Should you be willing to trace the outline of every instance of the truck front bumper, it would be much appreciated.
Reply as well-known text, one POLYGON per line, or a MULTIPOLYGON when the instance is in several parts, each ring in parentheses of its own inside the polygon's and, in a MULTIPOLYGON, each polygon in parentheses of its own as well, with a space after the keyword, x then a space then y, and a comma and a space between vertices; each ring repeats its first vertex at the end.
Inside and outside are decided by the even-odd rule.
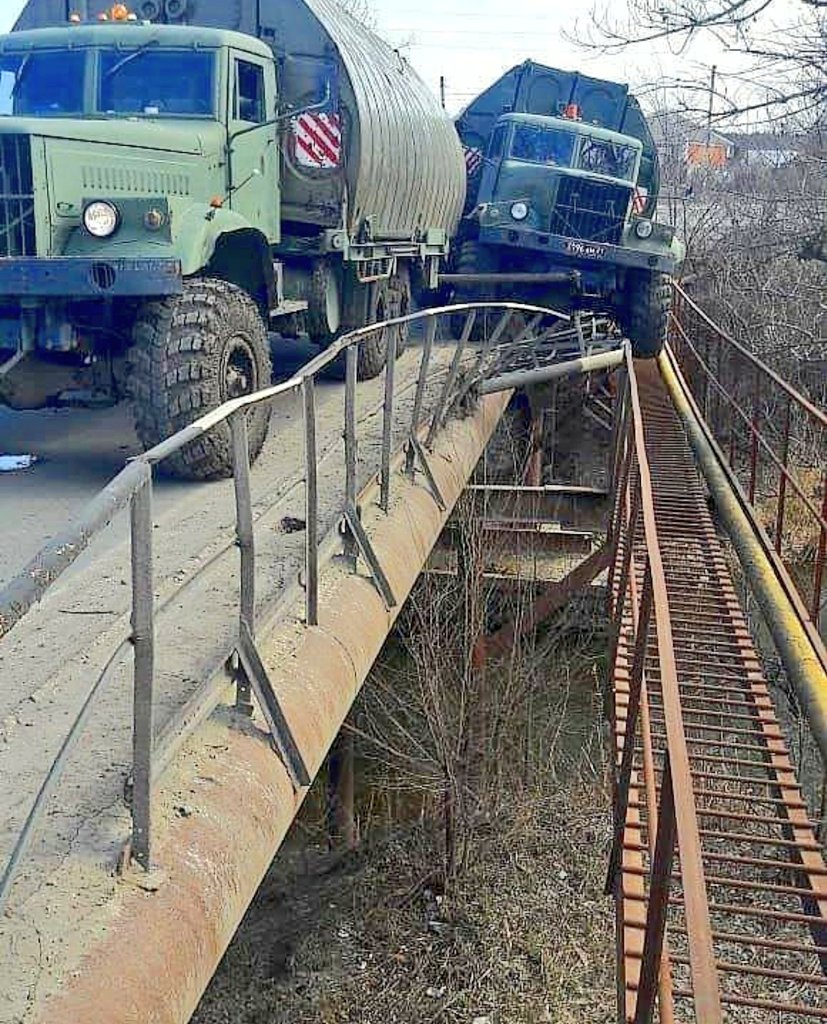
POLYGON ((678 263, 672 254, 565 237, 513 225, 480 227, 479 240, 484 244, 507 246, 521 250, 548 254, 552 261, 560 259, 561 265, 582 264, 594 269, 603 264, 607 268, 620 266, 672 273, 678 263))
POLYGON ((183 291, 183 284, 180 261, 169 258, 128 258, 100 259, 84 257, 0 257, 0 297, 31 298, 96 299, 111 297, 147 297, 177 295, 183 291))

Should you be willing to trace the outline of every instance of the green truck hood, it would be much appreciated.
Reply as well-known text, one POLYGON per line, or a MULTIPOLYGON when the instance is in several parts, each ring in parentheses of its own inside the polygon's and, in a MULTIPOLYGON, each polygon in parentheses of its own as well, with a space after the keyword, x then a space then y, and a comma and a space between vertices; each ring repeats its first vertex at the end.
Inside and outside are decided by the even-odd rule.
POLYGON ((22 134, 49 139, 59 139, 74 142, 128 147, 143 150, 158 150, 193 155, 201 155, 216 150, 223 144, 226 134, 222 125, 215 121, 130 119, 99 118, 93 119, 42 118, 26 118, 5 116, 0 118, 0 134, 22 134))

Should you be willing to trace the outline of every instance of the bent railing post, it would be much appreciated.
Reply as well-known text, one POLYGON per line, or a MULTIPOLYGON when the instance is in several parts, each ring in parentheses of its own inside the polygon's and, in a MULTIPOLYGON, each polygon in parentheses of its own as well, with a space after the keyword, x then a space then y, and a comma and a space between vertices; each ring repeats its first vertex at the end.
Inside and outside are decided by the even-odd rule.
MULTIPOLYGON (((233 452, 234 488, 236 511, 236 538, 239 549, 240 569, 239 636, 245 623, 252 634, 255 630, 255 553, 250 482, 249 447, 246 411, 241 410, 234 413, 230 418, 233 452)), ((250 715, 253 710, 249 680, 240 664, 236 673, 236 707, 240 711, 250 715)))
POLYGON ((390 492, 390 461, 392 441, 394 397, 394 385, 397 343, 397 331, 390 331, 387 343, 387 351, 384 384, 383 420, 380 475, 380 508, 385 512, 389 512, 390 492))
POLYGON ((313 626, 318 624, 318 496, 314 377, 308 376, 302 381, 302 390, 304 415, 306 492, 306 539, 305 562, 306 611, 306 625, 313 626))
POLYGON ((152 469, 146 465, 146 478, 133 495, 130 507, 131 537, 132 611, 131 623, 134 654, 133 698, 133 783, 132 806, 132 856, 147 871, 151 866, 152 840, 152 754, 154 739, 154 619, 152 521, 152 469))

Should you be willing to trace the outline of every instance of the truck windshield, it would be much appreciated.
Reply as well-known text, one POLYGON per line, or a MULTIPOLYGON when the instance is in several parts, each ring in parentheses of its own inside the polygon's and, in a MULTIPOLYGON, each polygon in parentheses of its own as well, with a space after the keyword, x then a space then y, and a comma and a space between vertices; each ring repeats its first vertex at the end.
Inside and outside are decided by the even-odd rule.
POLYGON ((530 124, 518 124, 515 127, 511 145, 510 154, 513 158, 539 164, 567 167, 572 165, 575 143, 575 134, 566 131, 530 124))
POLYGON ((579 169, 593 173, 631 181, 635 181, 635 170, 638 152, 634 147, 601 139, 585 137, 581 144, 577 165, 579 169))
POLYGON ((98 106, 100 112, 109 115, 131 115, 212 117, 214 113, 214 54, 207 52, 181 51, 145 47, 134 51, 108 50, 101 51, 98 106))
POLYGON ((83 113, 85 54, 81 51, 59 51, 40 50, 21 53, 7 52, 0 56, 0 114, 5 115, 46 117, 53 116, 77 116, 83 113))

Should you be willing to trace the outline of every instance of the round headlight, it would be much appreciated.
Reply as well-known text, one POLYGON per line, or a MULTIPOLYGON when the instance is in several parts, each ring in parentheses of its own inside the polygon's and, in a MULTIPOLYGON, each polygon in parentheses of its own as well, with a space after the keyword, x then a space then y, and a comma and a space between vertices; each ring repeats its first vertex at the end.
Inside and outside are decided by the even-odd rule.
POLYGON ((518 201, 513 203, 510 210, 511 215, 514 220, 521 221, 525 219, 528 215, 529 210, 527 202, 522 201, 518 201))
POLYGON ((116 230, 119 224, 119 214, 117 208, 111 203, 104 201, 95 201, 88 204, 83 212, 83 223, 86 230, 93 236, 99 238, 105 238, 111 236, 116 230))
POLYGON ((652 235, 653 229, 653 223, 649 220, 638 220, 635 226, 635 234, 641 239, 647 239, 652 235))

